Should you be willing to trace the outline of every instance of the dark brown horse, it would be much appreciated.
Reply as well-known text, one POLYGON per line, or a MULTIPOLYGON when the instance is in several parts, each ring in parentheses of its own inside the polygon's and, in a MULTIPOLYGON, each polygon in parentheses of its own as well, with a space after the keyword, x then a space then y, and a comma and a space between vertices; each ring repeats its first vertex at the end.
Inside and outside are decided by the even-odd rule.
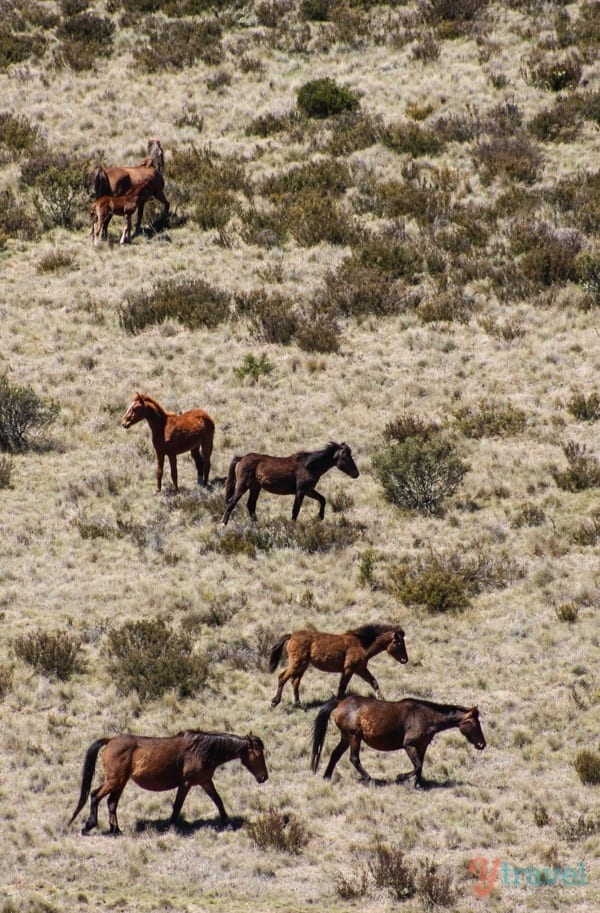
POLYGON ((351 677, 356 674, 370 685, 378 696, 382 698, 378 682, 366 667, 372 657, 384 651, 388 652, 394 659, 403 664, 408 661, 403 629, 399 626, 388 624, 368 624, 361 627, 338 634, 307 630, 301 630, 283 636, 273 647, 270 654, 269 671, 274 672, 280 660, 285 645, 287 649, 288 662, 286 669, 279 675, 277 691, 271 702, 272 706, 279 704, 285 683, 291 679, 295 703, 299 703, 299 688, 302 677, 310 664, 322 671, 341 674, 337 698, 343 697, 351 677))
POLYGON ((371 748, 381 751, 405 750, 413 765, 413 771, 398 775, 397 782, 415 775, 415 787, 426 787, 427 783, 422 776, 422 767, 427 747, 438 732, 456 727, 477 750, 484 750, 486 743, 480 724, 478 709, 437 703, 412 698, 391 702, 356 696, 349 696, 341 700, 332 698, 320 710, 314 723, 311 768, 316 773, 323 747, 329 719, 332 714, 341 735, 340 742, 333 750, 324 775, 327 779, 331 778, 334 768, 346 750, 350 747, 350 760, 364 782, 371 779, 361 764, 359 754, 362 740, 371 748))
POLYGON ((153 196, 163 204, 163 209, 160 219, 160 224, 166 224, 170 206, 169 202, 164 194, 164 178, 162 173, 164 168, 164 156, 161 144, 158 139, 149 139, 147 146, 148 155, 139 165, 131 166, 113 166, 105 169, 101 164, 96 166, 89 172, 89 181, 96 199, 105 196, 122 196, 134 187, 145 181, 149 181, 147 197, 138 205, 135 233, 139 233, 143 215, 143 211, 146 200, 153 196))
POLYGON ((146 202, 152 194, 150 189, 154 178, 149 178, 134 186, 124 194, 115 196, 106 195, 99 198, 91 205, 91 236, 95 244, 99 239, 108 240, 108 227, 114 215, 123 215, 125 219, 123 231, 120 240, 121 244, 129 243, 131 236, 131 219, 136 210, 146 202))
POLYGON ((169 459, 171 476, 175 490, 178 492, 177 455, 190 451, 196 465, 198 484, 206 485, 208 481, 215 426, 211 417, 203 409, 195 409, 179 414, 165 410, 156 400, 146 394, 137 392, 130 406, 121 421, 122 427, 126 429, 144 419, 148 422, 152 435, 152 440, 156 455, 157 466, 156 471, 157 491, 161 490, 165 456, 169 459))
POLYGON ((228 817, 212 779, 216 769, 223 764, 238 758, 261 784, 268 779, 263 743, 259 738, 250 734, 244 738, 233 734, 187 730, 170 737, 142 737, 130 734, 121 734, 111 738, 100 738, 90 745, 84 761, 80 798, 69 824, 73 822, 85 804, 90 793, 98 754, 103 747, 102 762, 104 782, 91 792, 90 813, 81 833, 86 834, 97 825, 98 804, 107 795, 110 833, 114 835, 121 834, 117 818, 117 806, 125 785, 130 778, 144 789, 155 791, 177 789, 170 821, 171 826, 175 824, 187 795, 192 786, 200 785, 217 806, 222 824, 227 823, 228 817))
POLYGON ((256 520, 255 508, 261 488, 271 493, 285 495, 294 495, 292 520, 296 520, 305 496, 320 502, 319 519, 323 520, 326 500, 315 488, 322 475, 334 466, 354 479, 360 475, 352 456, 350 447, 345 443, 330 442, 323 450, 308 452, 299 452, 287 457, 279 457, 256 453, 248 453, 243 456, 235 456, 230 464, 226 486, 225 497, 226 508, 222 520, 226 525, 232 511, 245 492, 250 491, 247 506, 251 519, 256 520))

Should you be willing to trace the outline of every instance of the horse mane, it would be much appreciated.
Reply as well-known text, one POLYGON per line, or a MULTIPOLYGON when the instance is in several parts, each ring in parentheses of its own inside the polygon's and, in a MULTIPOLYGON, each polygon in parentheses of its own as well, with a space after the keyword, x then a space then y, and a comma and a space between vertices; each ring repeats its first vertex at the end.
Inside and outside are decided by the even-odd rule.
POLYGON ((158 413, 162 415, 167 415, 167 410, 165 410, 163 406, 161 406, 159 402, 146 393, 137 392, 135 396, 139 400, 143 402, 143 404, 152 408, 158 413))
POLYGON ((399 625, 378 623, 379 624, 367 624, 354 629, 350 629, 346 633, 355 635, 360 641, 363 647, 368 648, 380 636, 385 633, 398 631, 400 629, 399 625))
POLYGON ((437 712, 445 713, 449 714, 455 712, 467 713, 471 709, 460 705, 445 704, 419 698, 410 698, 406 700, 411 700, 417 703, 425 706, 437 712))
POLYGON ((208 766, 218 766, 222 761, 231 757, 232 749, 235 754, 240 754, 248 744, 248 737, 242 737, 234 734, 215 732, 208 732, 197 730, 187 730, 180 734, 189 739, 190 746, 195 753, 199 755, 203 762, 208 766))
POLYGON ((306 465, 307 469, 311 469, 316 464, 320 464, 324 457, 329 456, 333 456, 333 454, 340 446, 338 443, 331 441, 323 448, 321 450, 309 452, 302 452, 298 455, 306 458, 306 465))

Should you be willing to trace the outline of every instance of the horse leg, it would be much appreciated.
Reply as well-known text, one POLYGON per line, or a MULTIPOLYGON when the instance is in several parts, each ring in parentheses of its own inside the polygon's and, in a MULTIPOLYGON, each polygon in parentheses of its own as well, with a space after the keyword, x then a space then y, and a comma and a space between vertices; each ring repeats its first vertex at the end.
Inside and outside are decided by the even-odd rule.
POLYGON ((212 444, 202 444, 201 447, 202 451, 203 471, 203 484, 206 486, 208 483, 209 474, 211 465, 211 460, 212 444))
POLYGON ((300 702, 299 689, 303 673, 301 673, 292 677, 291 681, 294 697, 294 702, 297 706, 300 702))
POLYGON ((297 491, 294 501, 292 512, 292 520, 296 521, 305 496, 305 492, 297 491))
POLYGON ((227 823, 229 819, 220 796, 217 791, 211 779, 206 782, 201 784, 207 795, 211 798, 218 810, 223 826, 227 823))
POLYGON ((282 671, 278 677, 278 684, 276 693, 271 702, 271 707, 277 706, 280 702, 284 685, 298 670, 292 670, 289 665, 282 671))
POLYGON ((362 781, 367 782, 372 779, 361 764, 359 754, 360 750, 361 738, 359 734, 355 732, 350 734, 350 760, 353 765, 359 774, 362 781))
POLYGON ((123 834, 118 825, 117 814, 117 807, 122 791, 123 787, 119 787, 118 789, 111 791, 107 801, 109 814, 109 833, 114 836, 119 836, 123 834))
POLYGON ((199 448, 193 448, 190 452, 195 464, 197 472, 197 482, 199 485, 206 484, 204 469, 204 462, 199 450, 199 448))
POLYGON ((307 498, 308 497, 318 501, 320 506, 319 511, 319 520, 323 520, 326 502, 326 498, 319 493, 315 489, 305 492, 307 498))
POLYGON ((351 678, 354 673, 352 669, 352 671, 345 670, 342 674, 340 680, 337 697, 340 699, 344 696, 345 692, 351 678))
POLYGON ((157 453, 156 459, 157 461, 156 470, 156 474, 157 492, 161 491, 164 466, 164 462, 165 456, 163 453, 159 454, 157 453))
POLYGON ((226 525, 233 510, 240 499, 247 490, 247 485, 244 483, 237 485, 233 495, 227 503, 226 501, 226 508, 222 520, 222 524, 226 525))
POLYGON ((370 672, 367 668, 360 670, 355 670, 355 674, 361 678, 371 686, 379 700, 383 700, 383 695, 376 679, 370 672))
POLYGON ((256 506, 261 487, 258 483, 252 482, 250 485, 250 492, 247 504, 247 509, 252 520, 256 522, 256 506))
POLYGON ((172 826, 176 824, 184 802, 187 795, 191 788, 191 784, 187 782, 182 782, 178 788, 174 802, 171 816, 169 824, 172 826))
POLYGON ((126 212, 125 216, 123 229, 122 234, 120 240, 120 244, 123 245, 129 243, 131 239, 131 214, 126 212))
POLYGON ((160 226, 162 227, 167 225, 168 221, 168 216, 170 208, 170 204, 163 192, 159 189, 154 195, 157 200, 163 204, 163 210, 160 217, 160 226))
POLYGON ((81 834, 85 835, 97 825, 98 821, 97 817, 98 811, 98 806, 100 801, 106 793, 102 791, 103 787, 101 785, 91 792, 90 805, 90 813, 82 828, 81 834))
POLYGON ((168 456, 170 467, 170 472, 174 488, 177 493, 178 490, 178 483, 177 462, 177 458, 175 454, 169 454, 168 456))
POLYGON ((109 210, 105 216, 102 221, 100 233, 100 236, 102 240, 108 241, 108 227, 112 218, 112 214, 109 210))
POLYGON ((331 753, 330 759, 324 774, 324 779, 331 779, 335 766, 343 755, 347 750, 350 744, 348 738, 342 734, 341 740, 331 753))
POLYGON ((145 203, 141 198, 137 208, 137 216, 135 228, 135 233, 136 235, 140 233, 144 207, 145 203))
POLYGON ((414 775, 415 777, 415 788, 427 788, 427 784, 422 775, 422 770, 425 752, 425 748, 421 746, 405 745, 404 748, 413 765, 413 770, 407 773, 399 774, 396 778, 397 783, 408 779, 414 775))

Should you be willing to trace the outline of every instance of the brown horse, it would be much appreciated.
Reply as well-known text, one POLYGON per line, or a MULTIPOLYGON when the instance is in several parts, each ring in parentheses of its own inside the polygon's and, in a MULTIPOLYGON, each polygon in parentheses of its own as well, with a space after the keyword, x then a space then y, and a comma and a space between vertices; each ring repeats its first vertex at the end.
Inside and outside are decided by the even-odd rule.
POLYGON ((477 707, 468 708, 409 698, 391 702, 356 696, 349 696, 340 701, 337 697, 322 706, 316 718, 313 733, 311 769, 316 772, 323 747, 329 719, 332 714, 341 734, 340 742, 333 750, 324 775, 327 779, 331 778, 335 766, 346 750, 350 747, 350 760, 363 781, 370 781, 370 777, 361 764, 359 754, 361 742, 379 751, 405 750, 413 765, 413 771, 398 775, 397 783, 414 775, 416 787, 426 788, 428 784, 422 777, 422 767, 427 748, 437 732, 456 727, 477 750, 484 750, 486 743, 479 721, 479 713, 477 707))
POLYGON ((238 758, 260 784, 269 779, 262 740, 251 734, 245 737, 224 733, 187 730, 170 737, 141 737, 130 734, 120 734, 112 738, 100 738, 90 745, 84 761, 80 798, 69 824, 73 822, 85 804, 89 796, 99 750, 106 745, 101 758, 105 781, 91 793, 90 814, 82 829, 84 835, 97 826, 97 814, 99 802, 108 795, 109 832, 114 835, 121 834, 117 818, 117 805, 127 781, 131 778, 142 788, 154 791, 177 790, 169 824, 175 824, 191 786, 200 785, 217 806, 222 824, 227 824, 228 817, 212 779, 216 769, 223 764, 238 758))
POLYGON ((148 156, 137 166, 113 166, 105 169, 101 164, 96 166, 89 172, 89 180, 96 199, 105 196, 122 196, 134 187, 145 181, 149 181, 147 197, 143 200, 137 208, 137 217, 135 229, 136 234, 140 232, 144 206, 147 199, 153 197, 163 204, 163 209, 160 219, 160 224, 166 224, 170 206, 169 202, 164 194, 164 179, 162 174, 164 167, 164 155, 160 141, 156 139, 149 139, 147 146, 148 156))
POLYGON ((232 511, 245 492, 250 491, 247 508, 252 520, 256 520, 255 508, 261 488, 271 493, 295 496, 292 513, 292 520, 296 520, 304 498, 308 497, 320 502, 319 519, 323 520, 326 500, 315 488, 321 476, 334 466, 354 479, 360 475, 352 456, 350 447, 345 443, 330 442, 324 449, 311 452, 299 452, 287 457, 279 457, 256 453, 248 453, 243 456, 235 456, 230 465, 226 485, 225 498, 226 508, 221 522, 226 525, 232 511))
POLYGON ((157 491, 161 491, 165 455, 169 460, 171 476, 175 490, 178 492, 177 455, 190 451, 196 465, 198 484, 206 485, 208 481, 215 426, 211 417, 203 409, 195 409, 179 414, 165 410, 156 400, 146 394, 137 392, 130 406, 121 421, 122 427, 126 429, 146 418, 151 430, 152 440, 156 455, 157 466, 156 471, 157 491))
POLYGON ((403 664, 408 661, 403 631, 400 626, 388 624, 368 624, 341 634, 336 634, 307 630, 301 630, 283 636, 273 647, 270 654, 269 671, 274 672, 281 658, 283 648, 287 645, 288 664, 285 670, 279 675, 277 691, 271 702, 273 707, 279 704, 285 683, 291 678, 295 704, 299 703, 299 688, 302 677, 310 664, 325 672, 341 673, 337 697, 342 698, 353 675, 357 675, 369 684, 381 699, 382 695, 377 681, 367 668, 367 664, 372 657, 384 651, 388 652, 394 659, 403 664))
POLYGON ((99 198, 91 205, 91 236, 95 244, 99 239, 108 240, 108 227, 114 215, 123 215, 125 219, 123 231, 120 240, 120 244, 130 243, 131 237, 131 216, 152 196, 151 189, 153 178, 149 178, 134 186, 123 195, 114 196, 106 195, 99 198))

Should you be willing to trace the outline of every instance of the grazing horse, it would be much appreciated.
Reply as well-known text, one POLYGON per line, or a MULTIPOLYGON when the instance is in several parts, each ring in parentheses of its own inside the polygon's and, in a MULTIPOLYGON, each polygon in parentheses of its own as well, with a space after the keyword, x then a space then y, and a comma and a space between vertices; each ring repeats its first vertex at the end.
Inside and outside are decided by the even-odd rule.
POLYGON ((384 651, 388 652, 394 659, 403 664, 408 661, 403 629, 399 626, 388 624, 369 624, 338 634, 307 630, 300 630, 283 636, 272 648, 269 663, 269 672, 275 672, 285 646, 287 646, 288 663, 286 668, 279 676, 277 690, 271 702, 273 707, 279 704, 285 683, 291 678, 295 704, 299 703, 299 688, 302 677, 310 664, 325 672, 341 673, 337 697, 342 699, 352 675, 356 674, 371 686, 379 698, 383 697, 377 681, 367 668, 367 664, 372 657, 384 651))
POLYGON ((308 497, 320 502, 319 519, 323 520, 326 500, 315 488, 321 476, 334 466, 354 479, 360 475, 352 456, 350 447, 345 443, 330 442, 323 450, 308 452, 299 452, 287 457, 279 457, 250 452, 243 456, 235 456, 230 464, 225 493, 225 511, 221 522, 226 525, 232 511, 245 492, 250 491, 247 508, 252 520, 256 520, 255 508, 261 488, 271 493, 295 496, 292 513, 292 520, 296 520, 304 498, 308 497))
POLYGON ((486 742, 480 725, 478 707, 468 708, 409 698, 398 701, 382 701, 353 695, 340 700, 336 697, 323 705, 314 722, 311 768, 316 773, 324 742, 329 719, 332 714, 341 735, 340 742, 333 750, 324 775, 326 779, 331 778, 334 768, 346 750, 350 747, 350 760, 364 782, 371 779, 361 764, 359 754, 361 742, 379 751, 405 750, 414 766, 412 771, 398 775, 397 783, 414 775, 416 787, 426 788, 428 784, 422 777, 422 767, 427 747, 438 732, 456 727, 477 750, 484 750, 486 742))
POLYGON ((171 476, 175 490, 178 492, 177 455, 189 451, 196 465, 198 484, 206 485, 208 481, 215 426, 211 417, 203 409, 195 409, 179 414, 165 410, 159 403, 147 394, 137 392, 130 406, 121 421, 122 428, 127 429, 145 418, 150 426, 157 465, 156 471, 157 491, 161 491, 165 455, 169 460, 171 476))
POLYGON ((263 783, 269 778, 261 739, 251 734, 245 737, 224 733, 187 730, 170 737, 142 737, 130 734, 120 734, 112 738, 100 738, 91 744, 85 756, 79 802, 69 822, 73 822, 85 804, 89 795, 99 752, 104 747, 101 761, 104 774, 104 782, 91 793, 90 814, 82 829, 84 835, 97 826, 97 814, 99 802, 108 795, 109 831, 113 836, 121 834, 117 818, 117 806, 125 785, 130 778, 143 789, 155 791, 177 789, 169 824, 175 825, 185 799, 192 786, 200 785, 218 808, 222 825, 227 823, 228 817, 221 799, 212 781, 216 769, 221 765, 237 758, 254 776, 258 783, 263 783))
POLYGON ((108 240, 108 227, 113 215, 123 215, 125 219, 124 227, 120 240, 120 244, 130 243, 131 237, 131 217, 147 200, 151 195, 151 185, 154 178, 149 178, 139 184, 134 186, 124 194, 115 196, 106 195, 99 198, 91 205, 91 236, 95 244, 99 239, 108 240))
POLYGON ((89 180, 96 199, 105 196, 122 196, 137 185, 145 181, 149 181, 147 197, 140 204, 137 208, 137 217, 135 229, 137 235, 140 231, 144 206, 147 199, 153 197, 163 204, 163 209, 160 219, 160 224, 166 224, 170 206, 169 202, 164 194, 164 178, 162 173, 164 168, 164 155, 160 141, 156 139, 149 139, 147 146, 148 156, 137 166, 113 166, 105 169, 101 164, 96 166, 89 172, 89 180))

